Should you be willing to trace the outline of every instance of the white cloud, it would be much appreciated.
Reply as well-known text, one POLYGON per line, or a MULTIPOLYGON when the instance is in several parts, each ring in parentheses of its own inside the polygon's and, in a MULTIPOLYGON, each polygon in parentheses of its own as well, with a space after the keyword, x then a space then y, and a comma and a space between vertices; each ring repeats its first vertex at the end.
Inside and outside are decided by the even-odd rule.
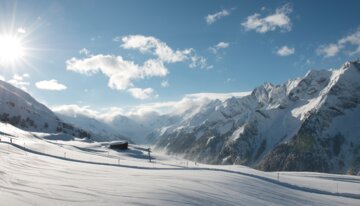
POLYGON ((125 109, 121 108, 117 107, 112 107, 97 109, 92 109, 89 105, 81 106, 75 104, 67 105, 59 105, 51 107, 52 111, 63 115, 70 116, 75 118, 80 115, 96 119, 97 120, 106 122, 111 123, 114 119, 116 117, 120 115, 125 116, 130 116, 140 118, 154 113, 158 113, 156 108, 166 106, 164 105, 158 105, 154 104, 149 104, 145 106, 145 104, 141 106, 130 107, 126 108, 127 111, 125 113, 125 109))
POLYGON ((91 107, 87 105, 85 106, 81 106, 74 104, 70 104, 72 105, 60 105, 51 107, 52 111, 68 116, 76 117, 79 115, 87 116, 88 117, 107 122, 112 122, 113 118, 119 115, 123 115, 124 112, 122 108, 114 107, 104 108, 100 110, 91 109, 91 107))
POLYGON ((203 99, 201 98, 212 100, 218 99, 222 101, 223 101, 229 98, 234 97, 243 97, 251 94, 251 92, 233 92, 231 93, 199 93, 189 94, 185 95, 185 98, 198 99, 203 99))
POLYGON ((5 77, 1 75, 0 74, 0 79, 1 81, 5 81, 5 77))
MULTIPOLYGON (((158 58, 146 60, 141 66, 133 62, 134 61, 124 60, 121 56, 107 55, 102 54, 87 56, 86 58, 80 59, 74 57, 66 61, 67 66, 67 70, 83 74, 90 75, 100 72, 109 77, 108 86, 113 89, 120 90, 128 90, 135 98, 144 99, 154 95, 154 91, 151 92, 148 87, 147 89, 134 88, 134 81, 137 80, 153 77, 164 77, 169 73, 164 64, 167 63, 172 63, 185 61, 189 61, 189 67, 193 68, 196 67, 205 68, 209 67, 205 58, 200 56, 197 56, 193 48, 173 51, 167 44, 154 37, 138 35, 130 35, 128 36, 114 38, 117 41, 122 41, 122 47, 125 49, 136 49, 143 53, 150 53, 156 56, 158 58)), ((80 51, 85 54, 89 51, 84 49, 80 51)))
POLYGON ((149 114, 153 113, 164 114, 178 114, 182 113, 186 111, 192 111, 187 114, 190 115, 194 113, 202 106, 209 102, 211 100, 220 99, 218 100, 223 101, 231 97, 241 97, 246 96, 251 94, 251 92, 240 92, 236 93, 202 93, 188 94, 186 95, 178 101, 157 102, 137 105, 135 106, 131 106, 122 108, 122 115, 129 116, 136 116, 140 117, 149 114))
POLYGON ((328 45, 324 45, 320 46, 317 50, 317 54, 320 55, 324 56, 325 57, 331 57, 337 55, 339 51, 340 51, 342 46, 340 45, 334 44, 330 44, 328 45))
POLYGON ((90 50, 89 50, 85 48, 81 48, 83 49, 79 50, 79 53, 84 55, 87 56, 91 53, 90 50))
MULTIPOLYGON (((195 112, 202 106, 207 103, 211 100, 220 99, 218 100, 223 101, 231 97, 241 97, 246 96, 251 94, 251 92, 238 92, 236 93, 202 93, 188 94, 178 101, 158 102, 146 104, 138 105, 130 108, 123 114, 128 115, 143 115, 144 111, 148 112, 153 111, 151 112, 156 112, 160 114, 177 114, 182 113, 186 111, 191 111, 195 112)), ((192 112, 189 113, 190 116, 192 112)))
POLYGON ((30 75, 26 73, 21 75, 15 74, 13 75, 12 79, 8 80, 8 83, 12 84, 12 85, 21 89, 25 91, 27 91, 27 86, 31 84, 25 79, 31 78, 30 77, 30 75))
POLYGON ((115 117, 119 115, 123 115, 124 114, 124 110, 122 108, 116 107, 111 107, 107 108, 102 108, 100 112, 101 113, 96 116, 101 119, 102 119, 106 122, 111 122, 115 117))
POLYGON ((263 18, 261 14, 256 13, 247 17, 246 21, 245 21, 241 24, 247 31, 254 30, 259 33, 265 33, 269 31, 276 31, 274 30, 279 29, 282 31, 290 31, 291 29, 291 20, 289 16, 289 15, 292 11, 291 5, 287 4, 280 8, 276 9, 275 13, 269 15, 264 17, 263 18))
POLYGON ((47 80, 36 82, 35 85, 38 89, 47 90, 52 90, 57 91, 66 90, 67 88, 66 86, 60 83, 56 80, 54 79, 50 79, 52 80, 47 80))
POLYGON ((53 111, 64 115, 76 117, 78 115, 82 115, 106 122, 111 122, 115 117, 119 115, 130 116, 140 118, 154 114, 177 114, 190 111, 186 114, 191 115, 198 111, 202 106, 206 104, 211 100, 220 99, 218 100, 223 101, 231 97, 241 97, 246 96, 251 94, 251 92, 239 92, 237 93, 202 93, 188 94, 178 101, 158 102, 137 105, 135 106, 113 107, 98 109, 99 110, 93 109, 89 106, 80 106, 75 104, 69 105, 61 105, 50 107, 53 111))
POLYGON ((198 67, 204 69, 210 69, 214 66, 210 65, 207 64, 207 59, 201 56, 193 56, 190 58, 191 62, 189 65, 190 68, 196 68, 198 67))
POLYGON ((285 46, 282 47, 277 50, 277 54, 280 56, 287 56, 291 55, 295 53, 295 48, 291 48, 285 45, 285 46))
POLYGON ((24 29, 26 28, 19 27, 17 30, 18 33, 23 34, 27 33, 28 32, 24 29))
POLYGON ((338 40, 337 43, 331 43, 327 45, 322 45, 316 50, 317 54, 326 57, 331 57, 335 56, 342 50, 348 46, 352 46, 357 48, 349 53, 349 55, 354 55, 360 53, 360 29, 359 29, 353 33, 338 40))
POLYGON ((142 66, 138 65, 131 61, 126 61, 120 56, 104 55, 100 54, 83 59, 72 58, 66 62, 68 70, 76 72, 83 74, 91 75, 101 71, 104 74, 109 77, 108 86, 113 89, 120 90, 125 90, 133 86, 133 80, 143 79, 149 77, 157 76, 162 77, 168 75, 168 70, 161 61, 152 59, 147 60, 142 66))
POLYGON ((118 42, 121 38, 122 43, 121 47, 122 47, 126 49, 134 49, 138 50, 143 53, 152 53, 158 57, 158 58, 164 62, 168 63, 172 63, 184 61, 187 57, 186 55, 190 53, 190 49, 181 50, 177 50, 175 51, 172 49, 165 43, 156 38, 151 36, 135 35, 128 35, 130 36, 118 37, 114 39, 118 42))
POLYGON ((65 105, 55 106, 51 108, 53 111, 64 115, 75 117, 79 114, 89 117, 94 118, 96 118, 98 115, 100 113, 94 110, 90 109, 90 106, 81 106, 74 104, 70 104, 72 105, 65 105))
POLYGON ((158 76, 162 77, 167 75, 168 73, 168 71, 166 67, 165 67, 163 62, 158 60, 159 59, 150 59, 146 61, 142 67, 142 73, 139 73, 142 75, 146 77, 158 76))
POLYGON ((230 44, 226 42, 219 42, 215 47, 219 49, 223 49, 228 48, 230 44))
POLYGON ((186 112, 189 116, 199 111, 200 108, 211 100, 220 99, 218 100, 223 101, 231 97, 241 97, 246 96, 251 94, 251 92, 240 92, 236 93, 202 93, 188 94, 178 101, 160 102, 138 105, 133 107, 127 108, 127 111, 123 114, 129 116, 133 115, 142 116, 152 112, 155 112, 161 114, 180 114, 186 112))
POLYGON ((360 45, 360 29, 357 30, 357 31, 339 40, 339 44, 344 44, 349 43, 355 45, 360 45))
POLYGON ((217 54, 220 49, 225 49, 229 47, 231 45, 227 42, 222 42, 222 41, 217 44, 211 47, 209 47, 209 49, 213 54, 217 54))
POLYGON ((169 82, 167 81, 169 80, 163 80, 161 83, 161 87, 165 88, 170 86, 169 82))
POLYGON ((121 47, 125 49, 133 49, 138 50, 142 53, 149 53, 154 55, 158 58, 165 63, 172 63, 188 61, 190 60, 190 65, 194 65, 193 63, 194 59, 201 61, 203 62, 195 64, 201 68, 207 68, 207 63, 205 58, 197 55, 193 48, 189 48, 182 50, 174 50, 168 46, 165 42, 163 42, 156 38, 151 36, 135 35, 127 35, 129 36, 117 37, 116 36, 115 41, 122 41, 121 47))
POLYGON ((127 90, 129 91, 128 92, 135 98, 143 100, 145 99, 157 97, 157 96, 152 88, 144 88, 146 89, 138 88, 131 88, 127 90))
POLYGON ((225 10, 225 9, 216 13, 207 15, 205 18, 205 19, 207 23, 208 24, 212 24, 217 21, 226 16, 230 15, 230 10, 225 10))
MULTIPOLYGON (((76 72, 81 74, 90 75, 97 73, 102 73, 109 78, 108 85, 110 88, 118 90, 126 90, 136 98, 140 99, 144 99, 157 96, 152 88, 143 89, 134 87, 134 81, 154 77, 163 77, 167 76, 169 72, 165 64, 189 61, 189 67, 210 68, 206 58, 197 55, 194 49, 190 48, 182 50, 174 50, 165 43, 156 38, 151 36, 133 35, 127 35, 129 36, 117 37, 113 40, 122 42, 121 47, 125 49, 134 49, 139 51, 142 53, 148 53, 153 55, 156 57, 148 59, 141 65, 138 64, 130 60, 126 60, 121 56, 97 54, 99 55, 91 55, 81 59, 74 57, 66 61, 67 70, 76 72)), ((86 54, 89 54, 89 50, 83 49, 79 52, 86 54)))
POLYGON ((226 54, 224 53, 226 52, 220 52, 220 50, 223 50, 229 47, 231 45, 227 42, 222 42, 222 41, 217 44, 211 47, 209 47, 209 51, 215 55, 217 60, 221 60, 222 59, 222 55, 226 54))

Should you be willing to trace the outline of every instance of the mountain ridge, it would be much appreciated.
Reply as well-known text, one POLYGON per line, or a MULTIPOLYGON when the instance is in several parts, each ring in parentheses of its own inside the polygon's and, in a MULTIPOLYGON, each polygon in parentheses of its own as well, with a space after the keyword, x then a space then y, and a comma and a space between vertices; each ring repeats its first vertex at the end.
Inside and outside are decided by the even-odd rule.
MULTIPOLYGON (((357 174, 359 170, 360 150, 360 130, 355 128, 352 135, 343 137, 345 132, 336 125, 330 125, 340 117, 347 118, 347 113, 352 111, 359 114, 360 90, 360 62, 346 62, 339 70, 311 70, 302 78, 289 81, 281 85, 274 85, 266 83, 254 89, 250 96, 239 98, 230 98, 223 102, 215 101, 204 107, 202 111, 182 123, 178 126, 163 133, 155 142, 156 148, 175 154, 183 154, 187 158, 202 162, 217 164, 242 164, 270 171, 278 170, 311 171, 345 173, 357 174), (351 158, 346 156, 344 150, 352 150, 351 158)), ((353 116, 352 124, 356 124, 357 117, 353 116)))
POLYGON ((26 92, 6 82, 0 80, 0 122, 8 123, 23 130, 31 132, 61 133, 65 133, 79 138, 91 138, 92 134, 89 132, 80 128, 78 128, 73 125, 60 120, 57 115, 44 105, 40 103, 29 94, 26 92))

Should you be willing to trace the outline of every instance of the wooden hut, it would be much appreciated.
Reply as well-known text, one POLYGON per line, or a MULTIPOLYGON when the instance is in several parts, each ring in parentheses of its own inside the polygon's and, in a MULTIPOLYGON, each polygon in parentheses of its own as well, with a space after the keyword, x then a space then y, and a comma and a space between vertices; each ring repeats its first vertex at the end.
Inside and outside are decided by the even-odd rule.
POLYGON ((128 149, 128 142, 126 141, 112 141, 111 143, 110 141, 109 148, 113 149, 124 150, 128 149))

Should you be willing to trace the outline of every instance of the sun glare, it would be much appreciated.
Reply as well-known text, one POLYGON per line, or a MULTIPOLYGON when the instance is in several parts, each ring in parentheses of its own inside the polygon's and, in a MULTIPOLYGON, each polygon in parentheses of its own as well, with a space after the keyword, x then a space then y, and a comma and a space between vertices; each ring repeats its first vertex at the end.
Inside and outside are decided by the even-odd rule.
POLYGON ((5 65, 17 63, 23 56, 24 54, 24 49, 22 45, 21 39, 17 38, 16 36, 0 35, 0 63, 5 65))

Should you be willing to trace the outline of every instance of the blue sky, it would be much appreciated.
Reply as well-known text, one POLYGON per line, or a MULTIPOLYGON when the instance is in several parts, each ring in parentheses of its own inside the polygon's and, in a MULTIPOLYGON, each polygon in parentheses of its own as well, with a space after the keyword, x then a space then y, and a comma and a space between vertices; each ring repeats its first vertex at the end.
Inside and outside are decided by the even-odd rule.
POLYGON ((21 39, 25 52, 24 56, 12 65, 0 64, 0 78, 10 82, 25 89, 37 99, 49 106, 76 105, 99 110, 111 107, 125 108, 157 102, 166 102, 177 101, 188 94, 209 92, 214 93, 223 93, 249 91, 265 82, 280 84, 291 78, 301 77, 310 69, 322 69, 337 68, 345 61, 358 59, 360 52, 360 2, 356 0, 334 1, 203 1, 135 1, 93 1, 89 0, 79 1, 8 1, 0 0, 0 35, 11 34, 21 39), (152 64, 147 66, 144 62, 152 64))

